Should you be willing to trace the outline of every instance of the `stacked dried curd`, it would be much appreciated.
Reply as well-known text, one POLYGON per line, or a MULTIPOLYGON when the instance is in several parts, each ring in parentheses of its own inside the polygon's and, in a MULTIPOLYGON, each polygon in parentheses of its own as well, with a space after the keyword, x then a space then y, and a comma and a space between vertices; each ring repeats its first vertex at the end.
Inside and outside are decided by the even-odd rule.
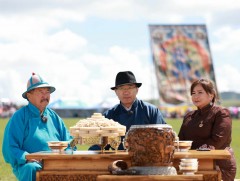
POLYGON ((79 121, 72 127, 70 127, 70 133, 74 138, 87 137, 115 137, 124 136, 126 132, 126 126, 124 126, 110 119, 105 118, 101 113, 95 113, 89 118, 83 119, 79 121))

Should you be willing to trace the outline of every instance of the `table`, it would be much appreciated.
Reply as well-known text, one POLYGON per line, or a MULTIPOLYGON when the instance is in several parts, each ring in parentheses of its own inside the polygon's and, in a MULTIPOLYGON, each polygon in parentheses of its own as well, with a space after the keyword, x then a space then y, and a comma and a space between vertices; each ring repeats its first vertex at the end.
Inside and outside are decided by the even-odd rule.
POLYGON ((196 174, 194 175, 141 175, 135 176, 117 175, 119 176, 113 175, 101 175, 97 176, 97 181, 124 181, 128 180, 135 181, 171 181, 202 181, 203 179, 203 175, 201 174, 196 174))
MULTIPOLYGON (((128 152, 122 151, 115 152, 107 151, 103 153, 96 151, 74 151, 73 154, 60 153, 46 152, 39 152, 26 155, 26 159, 38 159, 43 161, 43 169, 36 174, 37 181, 64 180, 92 180, 94 181, 101 179, 100 175, 110 175, 108 168, 109 164, 116 160, 122 160, 126 161, 129 167, 131 167, 131 157, 128 152)), ((219 168, 215 164, 215 160, 220 159, 230 159, 230 153, 226 150, 221 150, 201 151, 191 150, 187 152, 174 152, 173 166, 177 169, 179 176, 182 173, 178 170, 178 166, 181 158, 197 158, 199 162, 199 166, 198 170, 196 180, 201 180, 201 175, 203 176, 203 180, 220 181, 221 179, 221 174, 219 168)), ((189 176, 188 179, 183 180, 190 180, 189 176)), ((158 179, 161 180, 162 177, 158 179)))

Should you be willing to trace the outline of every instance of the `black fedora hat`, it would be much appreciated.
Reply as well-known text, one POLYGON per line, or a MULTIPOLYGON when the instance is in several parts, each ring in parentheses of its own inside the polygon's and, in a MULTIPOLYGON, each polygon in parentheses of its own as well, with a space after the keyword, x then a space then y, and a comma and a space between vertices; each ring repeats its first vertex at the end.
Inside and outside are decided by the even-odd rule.
POLYGON ((136 79, 134 75, 131 71, 126 71, 122 72, 119 72, 116 77, 115 83, 115 87, 111 87, 112 90, 115 90, 117 86, 128 84, 136 84, 137 87, 139 87, 143 84, 142 83, 138 83, 137 84, 136 79))

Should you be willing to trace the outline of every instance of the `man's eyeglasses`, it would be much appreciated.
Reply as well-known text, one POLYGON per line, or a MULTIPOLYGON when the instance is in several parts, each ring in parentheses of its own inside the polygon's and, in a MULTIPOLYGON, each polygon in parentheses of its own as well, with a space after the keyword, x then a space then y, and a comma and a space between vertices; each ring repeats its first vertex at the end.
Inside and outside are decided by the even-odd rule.
POLYGON ((134 89, 137 88, 135 85, 131 85, 133 86, 123 87, 117 87, 116 90, 123 91, 129 91, 134 89))

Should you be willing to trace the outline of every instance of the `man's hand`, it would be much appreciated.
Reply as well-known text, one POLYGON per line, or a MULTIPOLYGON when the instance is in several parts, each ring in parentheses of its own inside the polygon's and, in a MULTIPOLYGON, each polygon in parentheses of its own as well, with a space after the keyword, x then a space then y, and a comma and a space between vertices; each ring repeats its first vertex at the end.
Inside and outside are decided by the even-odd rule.
POLYGON ((42 164, 42 160, 30 159, 31 160, 26 160, 26 163, 36 162, 37 163, 42 164))

